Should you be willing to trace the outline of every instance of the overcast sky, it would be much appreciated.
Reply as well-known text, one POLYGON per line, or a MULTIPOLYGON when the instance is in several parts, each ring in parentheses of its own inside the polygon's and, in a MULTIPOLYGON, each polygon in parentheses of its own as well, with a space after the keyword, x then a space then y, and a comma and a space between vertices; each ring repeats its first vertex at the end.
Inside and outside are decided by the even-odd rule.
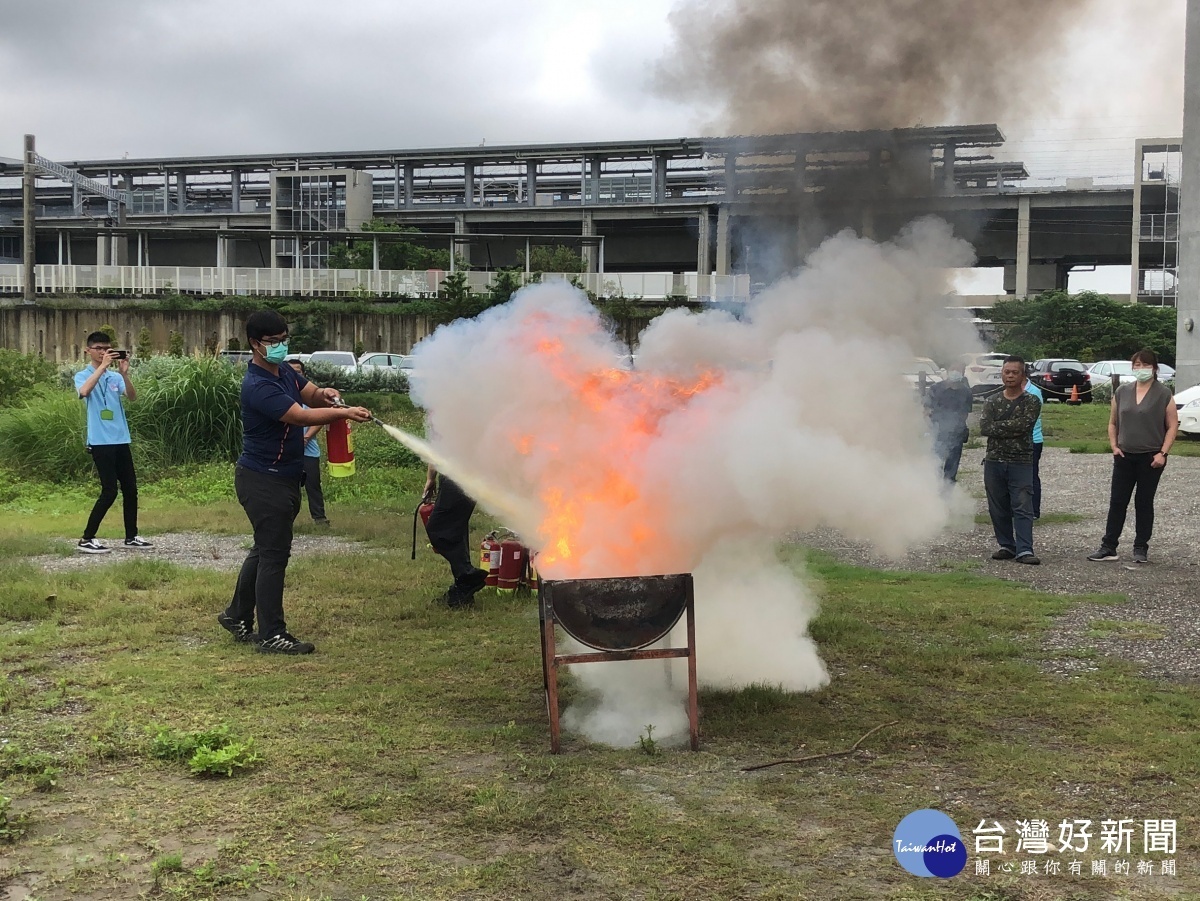
MULTIPOLYGON (((713 109, 663 100, 651 87, 653 70, 673 41, 667 15, 681 0, 464 0, 443 4, 412 0, 287 0, 0 0, 0 156, 19 157, 23 133, 36 133, 41 154, 65 161, 96 158, 406 148, 506 143, 587 141, 696 136, 712 131, 713 109)), ((1129 175, 1134 137, 1174 135, 1181 131, 1184 1, 1092 0, 1090 10, 1064 38, 1057 75, 1039 88, 1040 108, 998 123, 1011 139, 1005 155, 1026 160, 1035 176, 1129 175)))

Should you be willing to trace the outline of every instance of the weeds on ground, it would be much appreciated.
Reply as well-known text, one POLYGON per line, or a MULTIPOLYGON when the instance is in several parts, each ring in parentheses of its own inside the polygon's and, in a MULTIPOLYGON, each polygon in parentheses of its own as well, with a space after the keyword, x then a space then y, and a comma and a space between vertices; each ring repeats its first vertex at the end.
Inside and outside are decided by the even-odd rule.
POLYGON ((186 762, 192 774, 207 776, 223 775, 230 778, 236 769, 247 768, 262 759, 256 750, 253 739, 242 741, 236 738, 227 724, 222 724, 213 728, 198 732, 179 732, 166 727, 156 727, 151 744, 150 755, 158 759, 186 762))

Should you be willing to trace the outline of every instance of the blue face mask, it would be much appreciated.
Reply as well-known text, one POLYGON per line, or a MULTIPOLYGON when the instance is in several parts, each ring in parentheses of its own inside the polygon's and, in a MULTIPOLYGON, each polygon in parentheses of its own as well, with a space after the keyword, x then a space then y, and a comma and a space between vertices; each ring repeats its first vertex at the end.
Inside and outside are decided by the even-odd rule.
POLYGON ((266 361, 275 364, 282 364, 285 360, 288 354, 288 343, 286 341, 271 345, 266 345, 265 350, 264 357, 266 361))

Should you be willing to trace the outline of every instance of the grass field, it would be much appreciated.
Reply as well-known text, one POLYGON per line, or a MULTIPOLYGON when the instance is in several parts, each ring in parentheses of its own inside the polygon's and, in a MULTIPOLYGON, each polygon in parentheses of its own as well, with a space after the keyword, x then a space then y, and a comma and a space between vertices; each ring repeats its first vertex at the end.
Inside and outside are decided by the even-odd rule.
MULTIPOLYGON (((450 611, 432 603, 447 582, 444 563, 427 551, 409 560, 411 515, 424 475, 418 467, 370 465, 392 451, 374 429, 359 434, 360 474, 329 485, 336 534, 361 542, 361 552, 296 555, 289 568, 288 619, 295 633, 319 646, 310 658, 270 658, 233 643, 214 621, 232 591, 233 574, 114 555, 91 569, 49 573, 28 561, 74 539, 94 489, 19 484, 0 505, 0 780, 0 891, 12 899, 612 899, 1079 899, 1200 897, 1197 773, 1200 691, 1148 681, 1101 654, 1043 651, 1040 637, 1057 615, 1079 603, 1118 600, 1045 595, 964 572, 917 574, 848 567, 789 544, 779 550, 788 565, 805 568, 823 607, 811 629, 833 678, 825 690, 800 696, 765 686, 701 693, 702 748, 699 754, 647 742, 614 751, 566 734, 563 755, 549 755, 534 600, 485 596, 474 611, 450 611), (1067 856, 1014 854, 1016 820, 1045 819, 1055 839, 1062 819, 1177 819, 1177 876, 1160 876, 1162 854, 1142 855, 1140 830, 1125 860, 1154 860, 1154 875, 1090 876, 1091 861, 1119 859, 1096 848, 1079 855, 1084 875, 1022 876, 1020 864, 1067 856), (975 856, 971 831, 983 820, 1007 826, 1006 855, 989 855, 992 873, 976 876, 974 859, 954 880, 921 880, 900 870, 889 849, 899 819, 925 806, 951 814, 975 856), (185 761, 162 757, 162 747, 190 734, 222 729, 240 745, 233 777, 193 775, 185 761), (746 765, 847 749, 869 730, 887 723, 854 754, 744 773, 746 765), (1057 656, 1086 658, 1079 677, 1052 675, 1044 665, 1057 656)), ((243 513, 232 499, 229 466, 210 464, 145 486, 143 533, 186 530, 247 535, 243 513)), ((1155 641, 1161 633, 1111 618, 1093 623, 1094 636, 1155 641)), ((384 416, 412 425, 403 403, 384 416)))

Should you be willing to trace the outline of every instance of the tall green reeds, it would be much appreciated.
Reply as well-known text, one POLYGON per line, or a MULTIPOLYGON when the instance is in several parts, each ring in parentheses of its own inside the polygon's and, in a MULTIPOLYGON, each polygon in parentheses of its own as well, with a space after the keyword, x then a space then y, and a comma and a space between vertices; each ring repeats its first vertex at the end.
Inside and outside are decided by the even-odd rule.
MULTIPOLYGON (((171 467, 198 462, 232 461, 240 451, 241 437, 239 398, 242 371, 212 357, 179 358, 155 357, 136 366, 132 373, 138 400, 125 403, 139 475, 151 477, 171 467)), ((0 464, 11 471, 40 479, 65 481, 88 474, 93 466, 85 448, 85 421, 83 404, 72 390, 58 390, 42 387, 25 395, 20 406, 0 411, 0 464)))

